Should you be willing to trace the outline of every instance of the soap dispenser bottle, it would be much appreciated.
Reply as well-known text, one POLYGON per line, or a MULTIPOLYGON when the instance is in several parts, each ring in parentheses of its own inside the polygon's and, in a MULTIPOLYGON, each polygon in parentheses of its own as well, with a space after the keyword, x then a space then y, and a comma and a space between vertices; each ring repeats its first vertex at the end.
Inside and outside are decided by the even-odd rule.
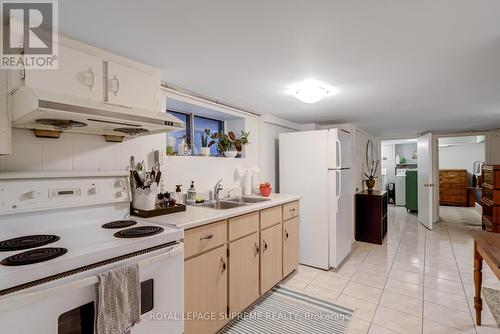
POLYGON ((191 184, 190 188, 188 189, 187 194, 186 203, 189 204, 195 204, 196 202, 196 190, 194 186, 194 181, 192 181, 191 184))

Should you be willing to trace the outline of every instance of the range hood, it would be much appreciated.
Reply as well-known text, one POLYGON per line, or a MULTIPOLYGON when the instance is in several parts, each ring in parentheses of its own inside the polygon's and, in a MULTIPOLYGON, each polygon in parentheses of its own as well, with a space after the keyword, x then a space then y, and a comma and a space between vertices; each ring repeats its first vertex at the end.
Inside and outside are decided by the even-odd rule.
POLYGON ((12 94, 12 127, 40 130, 62 131, 102 135, 113 137, 127 137, 181 130, 185 128, 185 124, 170 114, 158 111, 118 106, 101 102, 78 97, 30 88, 23 86, 12 94))

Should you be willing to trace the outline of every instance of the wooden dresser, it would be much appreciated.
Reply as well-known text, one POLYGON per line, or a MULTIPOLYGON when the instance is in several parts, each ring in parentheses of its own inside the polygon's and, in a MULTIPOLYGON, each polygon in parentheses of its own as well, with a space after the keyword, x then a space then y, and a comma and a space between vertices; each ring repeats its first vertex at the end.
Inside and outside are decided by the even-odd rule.
POLYGON ((486 164, 483 168, 482 198, 481 202, 483 210, 482 223, 485 230, 498 233, 500 232, 500 165, 492 165, 486 166, 486 164))
POLYGON ((356 193, 355 206, 356 213, 355 240, 378 244, 382 244, 384 238, 387 232, 388 196, 387 191, 374 191, 372 192, 365 191, 356 193))
POLYGON ((465 206, 467 205, 467 170, 440 170, 440 205, 465 206))

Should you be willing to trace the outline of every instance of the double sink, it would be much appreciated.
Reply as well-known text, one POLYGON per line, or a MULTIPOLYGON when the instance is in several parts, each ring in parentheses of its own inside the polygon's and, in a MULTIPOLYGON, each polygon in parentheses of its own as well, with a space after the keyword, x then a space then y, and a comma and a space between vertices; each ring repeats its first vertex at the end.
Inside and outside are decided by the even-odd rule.
POLYGON ((203 207, 212 208, 218 210, 222 210, 234 208, 262 202, 269 201, 271 198, 254 197, 248 196, 240 196, 236 197, 232 197, 226 198, 222 200, 205 202, 200 204, 196 204, 196 206, 203 207))

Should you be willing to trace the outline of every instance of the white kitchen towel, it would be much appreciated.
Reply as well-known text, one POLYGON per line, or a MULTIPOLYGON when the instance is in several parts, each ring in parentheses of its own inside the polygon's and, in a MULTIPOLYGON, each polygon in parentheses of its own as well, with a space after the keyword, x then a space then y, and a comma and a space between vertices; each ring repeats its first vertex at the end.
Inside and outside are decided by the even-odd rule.
POLYGON ((96 284, 96 334, 128 334, 131 328, 140 321, 140 293, 139 270, 138 264, 135 264, 118 268, 99 274, 99 283, 96 284))

